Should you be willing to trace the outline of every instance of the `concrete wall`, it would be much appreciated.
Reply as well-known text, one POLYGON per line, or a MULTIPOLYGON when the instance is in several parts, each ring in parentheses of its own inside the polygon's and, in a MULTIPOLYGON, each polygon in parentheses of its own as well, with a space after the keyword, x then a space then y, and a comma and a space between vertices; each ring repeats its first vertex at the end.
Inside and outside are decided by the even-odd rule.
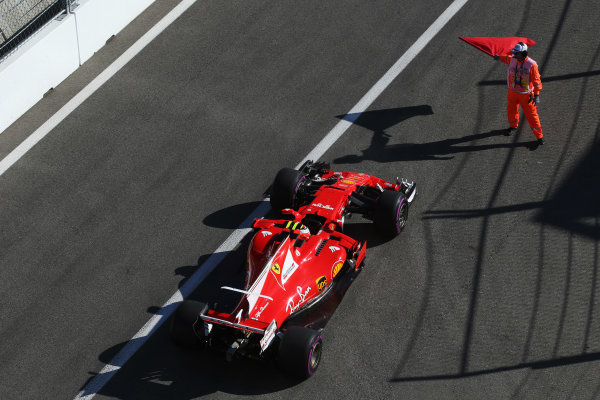
POLYGON ((82 64, 86 61, 97 51, 102 47, 111 36, 116 34, 131 22, 138 15, 151 4, 155 0, 81 0, 79 6, 73 10, 76 17, 78 32, 80 56, 80 63, 82 64))
POLYGON ((152 3, 155 0, 82 0, 72 13, 61 18, 52 20, 0 63, 0 133, 2 132, 42 98, 47 91, 55 87, 100 49, 112 35, 116 34, 152 3))

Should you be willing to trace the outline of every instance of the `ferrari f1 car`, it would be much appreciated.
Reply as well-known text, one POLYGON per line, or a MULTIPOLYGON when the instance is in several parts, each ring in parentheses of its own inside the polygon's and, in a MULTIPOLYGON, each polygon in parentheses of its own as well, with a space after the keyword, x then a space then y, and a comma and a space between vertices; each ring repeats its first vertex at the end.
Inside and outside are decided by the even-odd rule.
POLYGON ((400 234, 406 225, 409 207, 416 194, 415 184, 402 179, 393 183, 362 173, 331 171, 328 164, 308 162, 298 170, 284 168, 279 171, 271 188, 270 201, 272 208, 282 213, 283 219, 258 219, 252 224, 255 232, 248 249, 246 282, 243 288, 222 287, 223 290, 238 292, 241 298, 235 308, 229 313, 209 309, 208 305, 194 301, 183 301, 176 311, 171 323, 171 336, 176 343, 182 345, 201 345, 222 351, 230 361, 234 355, 260 359, 275 358, 283 368, 300 378, 307 378, 316 372, 322 353, 322 330, 349 286, 361 270, 366 251, 366 242, 357 241, 343 233, 344 219, 352 214, 359 214, 373 222, 383 235, 392 236, 400 234))

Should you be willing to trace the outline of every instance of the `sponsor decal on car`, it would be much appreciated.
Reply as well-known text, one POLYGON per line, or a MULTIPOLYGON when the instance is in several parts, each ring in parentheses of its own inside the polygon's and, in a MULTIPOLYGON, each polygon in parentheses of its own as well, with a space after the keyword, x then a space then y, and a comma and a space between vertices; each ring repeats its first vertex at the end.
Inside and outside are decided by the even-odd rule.
POLYGON ((359 176, 348 176, 341 180, 341 182, 349 184, 356 184, 356 183, 361 181, 363 177, 359 176))
POLYGON ((235 317, 236 322, 239 323, 241 322, 241 319, 243 315, 244 310, 242 309, 240 309, 238 313, 235 317))
POLYGON ((316 284, 319 291, 322 291, 327 285, 328 284, 326 276, 321 276, 316 280, 316 284))
POLYGON ((340 248, 335 246, 329 246, 329 248, 331 251, 333 253, 340 250, 340 248))
POLYGON ((268 302, 262 306, 259 310, 259 311, 256 312, 254 317, 257 319, 259 319, 261 315, 264 310, 270 303, 268 302))
POLYGON ((281 269, 279 265, 280 264, 274 263, 271 268, 273 272, 279 275, 281 273, 281 269))
POLYGON ((334 210, 334 208, 332 206, 328 205, 324 205, 320 203, 315 203, 311 204, 312 207, 316 207, 328 210, 334 210))
POLYGON ((298 265, 294 260, 291 252, 288 250, 285 258, 283 267, 282 268, 282 283, 285 284, 290 277, 291 277, 298 267, 298 265))
POLYGON ((260 341, 261 348, 261 352, 262 352, 269 346, 273 339, 274 339, 277 328, 277 324, 275 320, 273 320, 268 326, 265 332, 263 337, 260 341))
POLYGON ((298 299, 299 300, 295 301, 295 295, 289 299, 289 300, 286 307, 286 312, 290 313, 290 314, 296 311, 305 301, 307 296, 311 289, 310 285, 305 291, 301 286, 297 286, 296 290, 298 295, 298 299))
POLYGON ((332 270, 332 279, 336 277, 336 276, 342 268, 344 264, 344 262, 343 261, 339 261, 333 265, 332 270))
POLYGON ((270 236, 273 234, 269 231, 261 231, 261 232, 264 238, 265 237, 270 236))

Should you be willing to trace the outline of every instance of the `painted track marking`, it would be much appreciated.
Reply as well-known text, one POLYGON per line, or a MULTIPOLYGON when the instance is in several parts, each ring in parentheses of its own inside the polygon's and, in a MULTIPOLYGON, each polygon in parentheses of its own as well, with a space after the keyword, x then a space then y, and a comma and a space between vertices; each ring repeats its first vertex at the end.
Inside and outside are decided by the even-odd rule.
POLYGON ((11 167, 78 107, 119 71, 161 33, 169 26, 190 7, 198 0, 183 0, 158 22, 119 57, 78 93, 12 151, 0 162, 0 177, 11 167))
MULTIPOLYGON (((124 365, 173 312, 179 303, 193 292, 200 284, 251 230, 251 225, 254 219, 266 215, 270 208, 267 198, 262 202, 198 269, 166 302, 103 369, 85 386, 75 399, 92 399, 102 388, 124 365)), ((0 162, 0 176, 63 119, 121 68, 197 0, 184 0, 93 81, 59 111, 62 115, 50 122, 56 115, 37 130, 44 129, 37 140, 33 140, 19 152, 23 152, 13 161, 5 161, 12 153, 0 162), (112 74, 106 71, 112 68, 116 68, 112 74), (89 92, 82 96, 83 91, 89 92)), ((464 5, 469 0, 455 0, 450 5, 418 39, 348 113, 359 115, 367 109, 376 99, 464 5)), ((342 135, 352 125, 351 121, 341 120, 296 167, 297 169, 307 160, 319 160, 324 154, 342 135)))

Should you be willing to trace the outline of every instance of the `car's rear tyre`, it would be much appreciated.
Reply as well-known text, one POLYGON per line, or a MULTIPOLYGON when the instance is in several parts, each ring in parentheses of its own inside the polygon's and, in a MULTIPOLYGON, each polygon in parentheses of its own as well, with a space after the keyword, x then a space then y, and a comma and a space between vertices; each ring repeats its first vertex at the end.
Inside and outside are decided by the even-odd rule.
POLYGON ((271 188, 270 202, 273 209, 279 211, 286 208, 295 208, 298 204, 298 191, 302 183, 307 177, 300 171, 289 168, 283 168, 277 174, 271 188))
POLYGON ((181 346, 192 346, 200 343, 203 335, 203 331, 195 331, 194 326, 198 319, 200 313, 204 312, 207 307, 205 303, 189 300, 184 300, 175 311, 171 322, 170 331, 171 339, 177 344, 181 346))
POLYGON ((322 352, 322 338, 319 332, 312 329, 299 326, 295 326, 289 328, 285 333, 280 343, 278 356, 277 358, 280 366, 294 376, 300 379, 307 379, 315 373, 320 363, 322 352))
POLYGON ((385 235, 392 237, 399 235, 403 230, 407 222, 408 216, 408 202, 406 197, 402 192, 390 191, 383 191, 377 201, 374 213, 374 222, 378 230, 385 235))

